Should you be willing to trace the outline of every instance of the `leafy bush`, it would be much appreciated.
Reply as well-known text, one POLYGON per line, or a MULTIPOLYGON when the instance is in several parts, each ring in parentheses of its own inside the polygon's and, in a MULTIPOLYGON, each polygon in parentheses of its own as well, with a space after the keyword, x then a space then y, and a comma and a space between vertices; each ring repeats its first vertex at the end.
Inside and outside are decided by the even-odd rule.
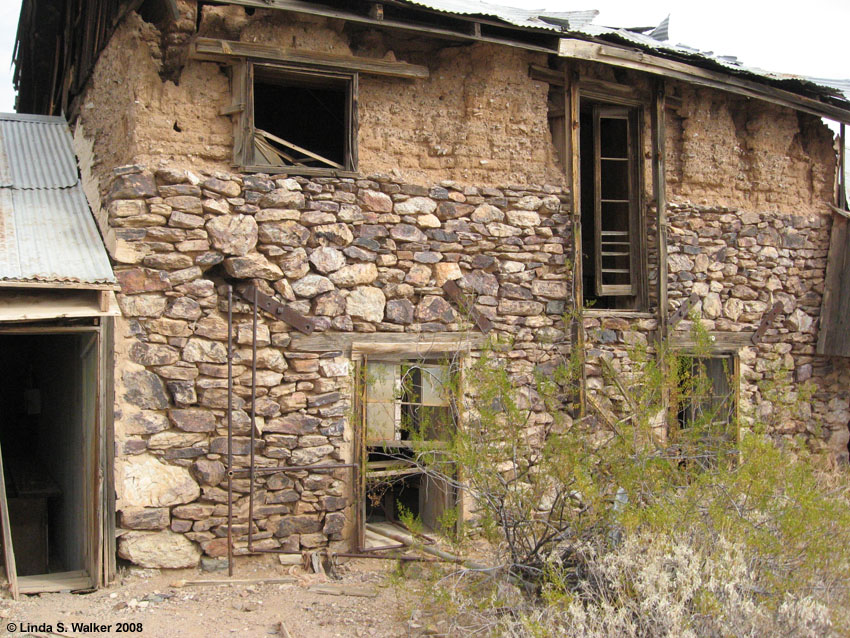
MULTIPOLYGON (((422 452, 423 469, 458 483, 472 501, 474 520, 491 553, 491 569, 442 573, 437 592, 441 612, 450 611, 451 623, 458 635, 548 636, 840 636, 850 634, 850 506, 847 477, 826 467, 802 445, 776 444, 754 415, 747 415, 747 427, 719 418, 700 379, 699 366, 666 352, 654 357, 637 350, 630 357, 638 365, 629 381, 606 365, 609 381, 620 389, 630 413, 619 418, 599 405, 591 417, 572 419, 567 412, 577 381, 577 362, 569 360, 537 380, 535 391, 514 388, 503 359, 494 352, 483 353, 466 372, 468 397, 459 405, 460 423, 449 446, 436 461, 431 449, 422 452), (708 406, 684 426, 669 419, 684 402, 708 406), (553 419, 537 420, 530 406, 541 401, 553 419), (463 468, 458 477, 446 468, 463 468)), ((782 395, 778 372, 771 391, 782 395)))

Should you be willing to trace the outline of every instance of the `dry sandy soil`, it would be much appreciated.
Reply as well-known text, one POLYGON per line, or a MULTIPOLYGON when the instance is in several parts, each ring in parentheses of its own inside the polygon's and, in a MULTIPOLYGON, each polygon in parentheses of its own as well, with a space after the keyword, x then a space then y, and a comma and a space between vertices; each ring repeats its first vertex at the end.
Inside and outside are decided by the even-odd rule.
POLYGON ((258 637, 286 637, 277 624, 282 620, 292 638, 390 638, 421 635, 421 629, 410 618, 417 615, 417 584, 408 577, 400 587, 398 580, 389 577, 394 561, 351 561, 339 568, 340 580, 329 581, 324 575, 307 574, 299 567, 281 567, 266 560, 237 562, 234 579, 280 578, 294 575, 297 582, 290 584, 231 584, 211 586, 188 585, 174 586, 181 580, 216 579, 227 580, 226 572, 203 573, 198 570, 123 570, 114 585, 88 594, 57 593, 23 597, 20 601, 0 600, 0 635, 21 637, 84 636, 124 636, 206 638, 235 636, 258 637), (375 594, 371 596, 331 595, 310 591, 308 587, 321 583, 345 584, 352 591, 375 594), (71 623, 93 623, 112 626, 108 631, 72 630, 71 623), (126 627, 137 631, 130 633, 119 632, 119 623, 131 623, 126 627), (49 624, 53 627, 23 630, 29 625, 49 624))

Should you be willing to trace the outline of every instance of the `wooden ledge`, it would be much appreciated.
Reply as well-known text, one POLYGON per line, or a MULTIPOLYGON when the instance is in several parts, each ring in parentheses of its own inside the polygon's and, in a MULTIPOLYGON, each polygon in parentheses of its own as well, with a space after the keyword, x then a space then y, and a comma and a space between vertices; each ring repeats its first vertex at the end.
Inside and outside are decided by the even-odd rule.
POLYGON ((348 56, 278 47, 263 44, 197 37, 190 47, 190 58, 198 60, 217 61, 225 61, 237 58, 276 63, 283 63, 309 67, 320 67, 335 71, 356 72, 372 75, 413 79, 427 79, 430 75, 429 69, 424 66, 394 61, 353 56, 348 56))

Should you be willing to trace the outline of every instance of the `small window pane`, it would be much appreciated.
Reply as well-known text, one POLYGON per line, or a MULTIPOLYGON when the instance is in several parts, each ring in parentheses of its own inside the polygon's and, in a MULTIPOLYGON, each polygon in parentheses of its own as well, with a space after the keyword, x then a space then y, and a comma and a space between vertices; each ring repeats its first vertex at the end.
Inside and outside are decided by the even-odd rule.
POLYGON ((448 381, 447 366, 423 366, 421 370, 422 388, 422 404, 426 406, 445 406, 449 405, 448 394, 448 381))
POLYGON ((400 435, 396 426, 396 405, 393 403, 367 403, 366 410, 366 421, 367 443, 385 440, 398 440, 400 435))

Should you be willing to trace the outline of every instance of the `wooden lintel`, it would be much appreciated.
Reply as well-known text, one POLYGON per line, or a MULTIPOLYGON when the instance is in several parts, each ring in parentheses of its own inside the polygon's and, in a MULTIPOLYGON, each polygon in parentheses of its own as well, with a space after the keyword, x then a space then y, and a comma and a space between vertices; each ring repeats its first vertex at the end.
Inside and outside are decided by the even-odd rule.
POLYGON ((850 109, 837 106, 779 88, 716 71, 705 69, 689 64, 664 58, 633 49, 569 38, 560 38, 558 56, 587 60, 664 76, 680 80, 692 84, 708 87, 762 100, 821 117, 826 117, 841 122, 850 122, 850 109))
POLYGON ((408 63, 363 57, 338 55, 320 52, 291 49, 264 44, 197 37, 190 46, 190 55, 193 59, 217 61, 234 58, 242 58, 258 61, 275 62, 326 68, 332 70, 411 79, 426 79, 431 75, 427 67, 408 63))
POLYGON ((585 92, 594 91, 604 93, 609 93, 635 99, 639 98, 639 93, 634 87, 614 82, 603 80, 596 78, 582 77, 580 83, 580 91, 585 92))
POLYGON ((758 344, 761 340, 768 328, 777 316, 783 309, 782 303, 777 301, 770 310, 763 317, 756 331, 752 336, 751 341, 754 344, 758 344))
MULTIPOLYGON (((752 339, 755 332, 751 331, 732 332, 728 331, 709 331, 707 349, 712 352, 723 352, 736 351, 743 347, 752 345, 752 339)), ((677 351, 687 351, 699 350, 707 345, 698 340, 689 330, 672 332, 669 336, 669 342, 672 348, 677 351)))
POLYGON ((289 348, 292 352, 336 352, 349 353, 354 349, 361 351, 374 349, 383 350, 385 345, 392 345, 398 349, 417 352, 428 352, 436 354, 449 353, 461 350, 481 347, 487 339, 478 333, 456 332, 432 333, 379 333, 324 333, 308 336, 293 334, 289 348))
POLYGON ((488 318, 484 316, 475 309, 474 305, 461 290, 455 280, 447 280, 442 287, 447 296, 454 301, 461 311, 469 315, 481 331, 486 334, 492 330, 492 324, 488 318))
POLYGON ((688 298, 681 303, 677 310, 671 313, 667 321, 667 326, 669 330, 674 329, 677 324, 685 318, 690 310, 699 300, 699 295, 692 293, 688 298))

